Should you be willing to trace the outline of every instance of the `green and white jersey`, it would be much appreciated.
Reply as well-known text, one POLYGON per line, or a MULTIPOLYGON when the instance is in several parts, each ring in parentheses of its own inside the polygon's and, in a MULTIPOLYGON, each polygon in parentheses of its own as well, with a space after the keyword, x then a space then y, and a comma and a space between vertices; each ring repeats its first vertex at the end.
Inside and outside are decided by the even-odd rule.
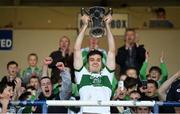
MULTIPOLYGON (((99 73, 91 73, 84 67, 81 68, 81 69, 77 71, 77 70, 75 71, 76 81, 77 81, 80 98, 80 100, 85 101, 110 101, 111 96, 112 92, 112 84, 114 73, 114 71, 110 71, 107 67, 104 67, 103 70, 99 73)), ((108 114, 110 113, 110 107, 81 107, 81 112, 93 113, 97 113, 108 114)))

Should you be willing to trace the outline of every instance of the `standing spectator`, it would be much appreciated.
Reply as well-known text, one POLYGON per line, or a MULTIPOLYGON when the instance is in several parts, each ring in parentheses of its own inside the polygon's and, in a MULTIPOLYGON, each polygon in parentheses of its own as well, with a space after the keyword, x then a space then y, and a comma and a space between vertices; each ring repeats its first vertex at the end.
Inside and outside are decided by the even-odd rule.
POLYGON ((57 62, 63 62, 65 66, 65 67, 69 67, 71 71, 70 71, 71 73, 72 81, 74 81, 74 77, 73 62, 73 53, 71 53, 70 48, 70 39, 66 36, 62 36, 64 37, 60 38, 59 43, 59 49, 57 51, 53 51, 50 55, 50 56, 53 60, 51 64, 50 63, 49 68, 51 68, 51 79, 53 84, 59 83, 57 82, 61 80, 59 76, 60 72, 58 68, 56 66, 57 62))
POLYGON ((120 74, 125 74, 126 69, 130 67, 134 67, 135 68, 139 71, 145 59, 145 50, 143 45, 138 45, 136 33, 135 29, 127 29, 125 33, 125 40, 124 38, 125 43, 124 46, 120 47, 118 50, 116 57, 116 62, 120 67, 120 74))
MULTIPOLYGON (((103 56, 102 52, 98 51, 99 50, 90 51, 87 57, 88 63, 88 69, 84 66, 83 65, 82 53, 81 49, 82 43, 86 29, 87 29, 88 23, 90 19, 87 15, 83 15, 82 17, 83 25, 81 30, 76 40, 74 48, 74 64, 76 80, 79 88, 80 100, 83 101, 99 101, 97 100, 105 101, 109 101, 111 96, 112 90, 112 82, 114 74, 115 66, 115 46, 114 39, 110 30, 109 23, 110 23, 112 19, 111 15, 106 16, 104 20, 105 20, 105 26, 107 34, 107 37, 109 49, 107 56, 107 60, 106 65, 102 70, 102 60, 103 56)), ((82 106, 81 109, 81 113, 91 113, 110 114, 110 107, 88 107, 82 106)))
POLYGON ((42 71, 39 67, 38 69, 37 62, 38 64, 38 58, 37 54, 33 53, 30 53, 27 58, 27 59, 29 66, 29 67, 23 70, 22 75, 22 80, 24 85, 26 86, 27 85, 29 81, 32 76, 37 76, 40 80, 40 78, 42 71))

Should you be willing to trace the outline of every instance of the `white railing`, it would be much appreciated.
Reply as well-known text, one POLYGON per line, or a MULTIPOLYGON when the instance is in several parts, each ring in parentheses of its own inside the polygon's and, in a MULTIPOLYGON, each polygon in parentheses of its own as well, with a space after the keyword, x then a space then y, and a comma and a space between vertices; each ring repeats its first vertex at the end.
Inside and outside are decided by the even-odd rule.
POLYGON ((40 101, 36 100, 34 101, 11 101, 11 104, 18 105, 41 105, 42 107, 42 112, 43 114, 47 114, 48 113, 47 108, 47 106, 131 106, 129 107, 144 106, 153 107, 154 113, 157 114, 159 111, 159 106, 176 106, 180 107, 180 102, 164 102, 148 101, 79 101, 63 100, 54 100, 40 101))

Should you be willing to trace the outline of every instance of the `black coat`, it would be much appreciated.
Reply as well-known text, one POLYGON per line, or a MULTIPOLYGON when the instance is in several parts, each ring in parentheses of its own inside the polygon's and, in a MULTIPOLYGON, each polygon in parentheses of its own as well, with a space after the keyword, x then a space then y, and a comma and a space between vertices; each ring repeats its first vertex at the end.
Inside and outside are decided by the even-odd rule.
POLYGON ((52 72, 51 70, 51 79, 53 84, 58 83, 58 82, 60 79, 59 75, 60 73, 59 69, 56 67, 56 63, 59 62, 63 62, 65 66, 70 68, 71 70, 71 78, 73 83, 74 81, 74 77, 75 77, 74 73, 73 62, 73 54, 69 55, 70 54, 66 54, 64 58, 62 55, 62 51, 61 53, 60 49, 56 51, 55 51, 50 54, 50 56, 53 60, 53 62, 47 67, 51 68, 52 72))
MULTIPOLYGON (((63 106, 48 106, 48 113, 67 113, 67 108, 63 106)), ((59 93, 55 95, 54 94, 47 98, 48 97, 46 97, 41 93, 39 96, 39 100, 60 100, 59 93)), ((35 112, 36 113, 42 113, 42 106, 37 106, 37 108, 35 112)))
POLYGON ((145 55, 146 49, 145 51, 144 45, 135 46, 137 45, 135 45, 132 49, 132 53, 130 56, 130 51, 123 46, 119 48, 116 56, 116 62, 120 67, 120 74, 125 74, 125 72, 129 67, 133 67, 137 69, 139 71, 142 65, 145 60, 145 55), (130 57, 132 61, 130 63, 130 57))

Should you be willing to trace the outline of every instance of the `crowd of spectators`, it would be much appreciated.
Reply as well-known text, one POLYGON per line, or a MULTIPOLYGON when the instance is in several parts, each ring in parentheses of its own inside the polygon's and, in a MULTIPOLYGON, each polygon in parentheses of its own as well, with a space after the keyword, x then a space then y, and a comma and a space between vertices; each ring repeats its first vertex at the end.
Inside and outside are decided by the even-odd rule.
MULTIPOLYGON (((11 101, 38 100, 70 100, 93 101, 108 101, 112 100, 117 101, 137 100, 144 101, 180 101, 180 70, 172 76, 168 76, 168 71, 165 62, 165 55, 162 51, 160 58, 160 66, 151 66, 147 72, 149 61, 149 53, 144 47, 144 45, 138 43, 136 31, 131 28, 126 30, 124 38, 124 45, 116 50, 114 38, 111 32, 109 24, 112 19, 112 15, 107 15, 104 20, 108 45, 108 50, 101 49, 97 38, 89 38, 89 46, 85 48, 82 48, 82 44, 85 32, 88 26, 90 19, 88 15, 83 15, 82 18, 83 25, 75 42, 74 51, 70 50, 70 39, 66 36, 60 37, 58 50, 52 52, 49 56, 44 58, 42 67, 38 67, 38 55, 35 53, 30 53, 27 58, 28 66, 20 72, 20 67, 16 61, 9 61, 7 64, 7 74, 2 79, 0 83, 0 113, 42 113, 41 110, 42 107, 34 105, 32 106, 16 106, 10 103, 11 101), (116 63, 120 70, 119 75, 115 74, 116 68, 116 63), (52 69, 50 74, 47 69, 52 69)), ((116 113, 120 114, 126 113, 130 114, 137 113, 144 113, 148 114, 153 113, 152 107, 141 106, 137 107, 121 107, 117 106, 109 107, 93 107, 84 106, 80 107, 48 106, 48 113, 90 114, 100 113, 105 114, 116 113)), ((174 113, 180 110, 176 107, 160 107, 160 113, 174 113)))

